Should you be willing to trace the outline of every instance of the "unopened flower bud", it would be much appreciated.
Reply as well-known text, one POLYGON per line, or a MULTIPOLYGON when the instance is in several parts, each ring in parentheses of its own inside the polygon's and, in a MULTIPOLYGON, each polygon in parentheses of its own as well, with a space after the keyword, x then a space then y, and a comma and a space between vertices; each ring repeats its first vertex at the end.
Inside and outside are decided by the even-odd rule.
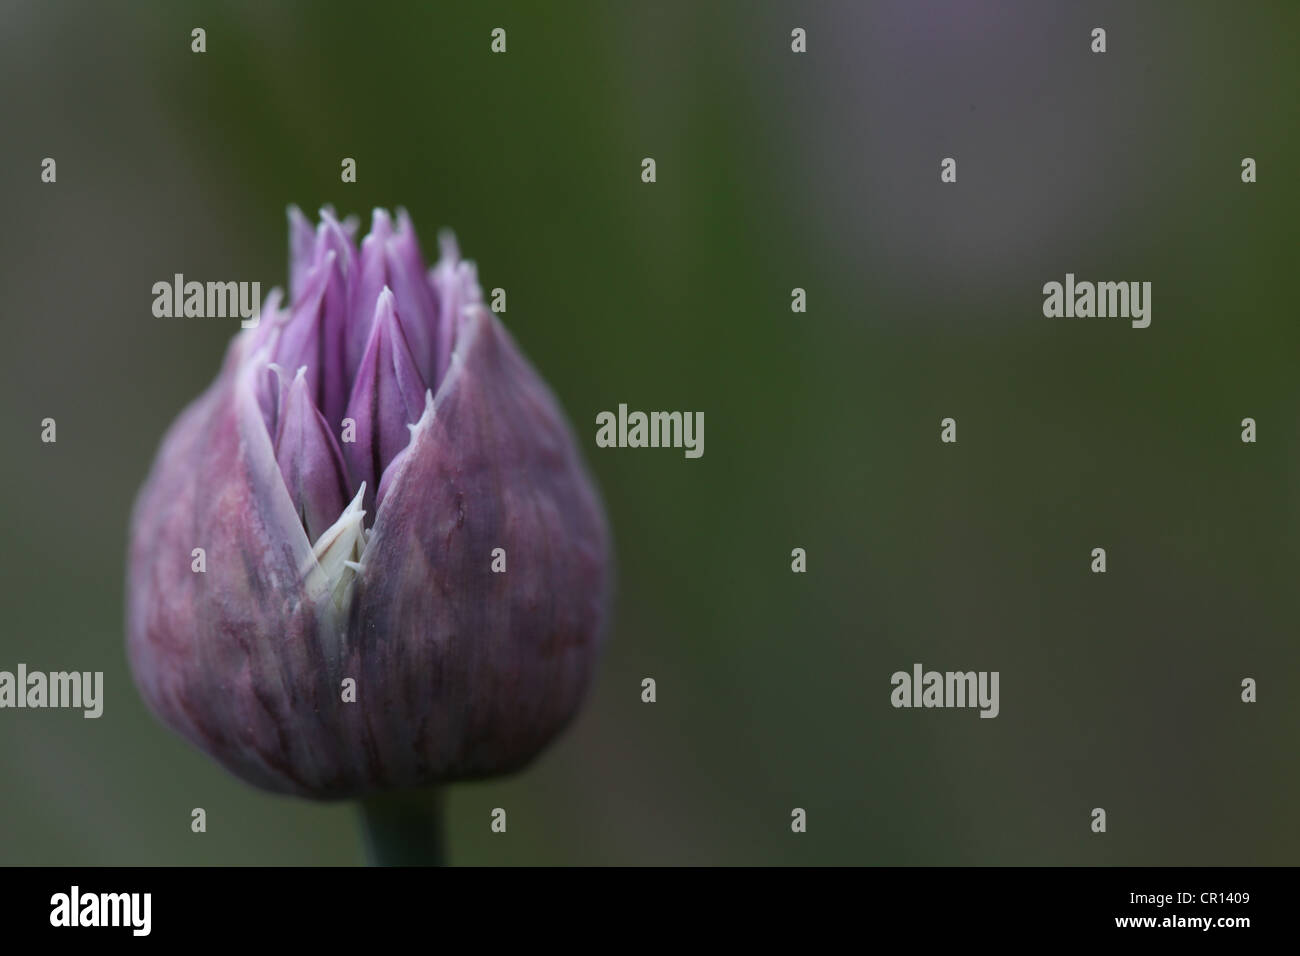
POLYGON ((495 774, 523 767, 570 721, 588 688, 603 637, 612 558, 602 506, 558 404, 497 319, 484 308, 474 271, 445 237, 442 261, 427 272, 409 217, 376 212, 370 233, 355 247, 355 225, 325 212, 315 230, 296 209, 290 211, 290 301, 269 296, 260 323, 234 338, 215 383, 179 417, 165 438, 133 512, 128 572, 127 648, 138 686, 157 716, 244 779, 274 791, 334 799, 495 774), (204 547, 207 568, 195 574, 188 556, 204 547), (497 550, 509 557, 504 574, 491 567, 497 550))

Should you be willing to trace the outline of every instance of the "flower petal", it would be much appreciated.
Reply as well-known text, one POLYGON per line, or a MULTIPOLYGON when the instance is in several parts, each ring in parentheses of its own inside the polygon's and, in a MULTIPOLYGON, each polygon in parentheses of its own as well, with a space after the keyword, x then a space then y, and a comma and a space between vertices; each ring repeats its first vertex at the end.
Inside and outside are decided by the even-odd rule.
POLYGON ((337 253, 331 249, 312 269, 290 319, 281 332, 274 350, 275 363, 286 369, 297 369, 305 366, 307 386, 315 404, 332 427, 338 427, 343 416, 347 394, 343 363, 342 334, 347 315, 330 311, 342 308, 337 291, 343 281, 337 253))
POLYGON ((283 411, 279 418, 274 448, 277 462, 294 506, 302 521, 309 540, 313 542, 338 519, 348 500, 349 490, 344 461, 329 426, 314 405, 306 383, 305 367, 299 369, 288 389, 283 411))
POLYGON ((310 222, 296 205, 290 205, 288 211, 290 238, 290 304, 296 303, 302 292, 309 273, 314 265, 315 253, 315 232, 310 222))
POLYGON ((356 421, 355 442, 344 442, 344 454, 354 487, 365 481, 369 490, 365 504, 373 514, 374 492, 385 469, 406 445, 410 436, 406 425, 418 420, 424 406, 425 383, 416 365, 397 314, 395 296, 386 287, 378 297, 371 335, 349 398, 346 416, 356 421))
POLYGON ((336 706, 344 622, 326 598, 325 583, 279 471, 252 385, 258 366, 245 361, 243 336, 234 341, 217 381, 183 413, 164 438, 150 476, 137 498, 133 515, 127 590, 127 647, 136 683, 149 706, 168 724, 246 780, 272 790, 318 797, 355 788, 355 755, 337 747, 341 717, 336 706), (195 548, 204 548, 205 570, 195 571, 195 548))
MULTIPOLYGON (((424 380, 431 383, 435 366, 434 345, 435 308, 433 297, 423 279, 423 267, 412 232, 399 231, 395 236, 390 217, 383 209, 375 209, 370 234, 363 240, 357 282, 353 290, 351 323, 347 337, 349 374, 356 374, 373 330, 373 322, 380 293, 385 288, 391 289, 395 298, 396 311, 416 366, 424 380), (414 257, 415 269, 409 267, 414 257)), ((409 229, 409 219, 403 228, 409 229)))
POLYGON ((437 363, 435 380, 439 383, 447 372, 460 330, 465 320, 466 307, 482 303, 482 294, 474 264, 461 259, 459 248, 453 233, 444 230, 439 237, 441 255, 439 261, 426 278, 436 300, 437 326, 435 344, 437 363))
POLYGON ((370 750, 389 787, 500 772, 523 765, 572 717, 585 693, 603 636, 608 584, 609 538, 600 503, 557 402, 494 317, 480 307, 470 311, 446 379, 414 429, 410 446, 392 467, 353 599, 347 665, 373 693, 364 708, 370 750), (507 573, 492 573, 494 548, 505 549, 507 573))

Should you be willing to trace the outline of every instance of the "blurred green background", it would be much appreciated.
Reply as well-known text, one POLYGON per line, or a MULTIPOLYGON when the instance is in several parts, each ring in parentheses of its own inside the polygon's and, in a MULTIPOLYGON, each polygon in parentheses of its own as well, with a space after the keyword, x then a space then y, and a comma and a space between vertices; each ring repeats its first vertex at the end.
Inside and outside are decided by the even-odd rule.
POLYGON ((286 208, 407 206, 429 250, 439 227, 453 227, 486 286, 508 290, 506 323, 566 407, 605 495, 620 557, 616 617, 598 682, 579 721, 524 774, 450 792, 451 859, 461 864, 1278 864, 1298 862, 1298 475, 1296 253, 1300 4, 931 3, 249 3, 5 3, 0 7, 3 395, 9 437, 0 474, 4 605, 0 668, 104 670, 105 712, 0 711, 0 864, 356 864, 363 858, 353 809, 266 796, 238 782, 148 716, 125 667, 122 600, 127 514, 165 426, 212 378, 236 321, 154 319, 151 284, 172 277, 287 282, 286 208), (1001 671, 1001 715, 891 709, 889 675, 920 661, 928 668, 1001 671), (595 448, 595 414, 618 406, 704 411, 706 454, 595 448), (1041 285, 1069 272, 1082 279, 1152 281, 1152 324, 1043 318, 1041 285), (489 833, 491 808, 508 809, 508 835, 489 833), (341 157, 357 158, 358 183, 339 183, 341 157), (1108 574, 1089 573, 1091 548, 1107 548, 1108 574), (939 184, 939 161, 957 158, 958 183, 939 184), (1091 27, 1108 29, 1108 53, 1089 52, 1091 27), (1241 157, 1258 160, 1259 183, 1240 183, 1241 157), (958 444, 939 443, 944 416, 958 419, 958 444), (791 548, 807 548, 808 574, 790 573, 791 548), (1108 833, 1090 833, 1090 809, 1107 808, 1108 833), (1259 703, 1239 702, 1244 676, 1259 681, 1259 703), (808 54, 790 53, 792 27, 808 30, 808 54), (507 29, 508 53, 489 53, 490 30, 507 29), (790 833, 791 808, 808 810, 808 833, 790 833), (1258 420, 1258 444, 1239 441, 1244 416, 1258 420), (794 286, 808 289, 808 313, 790 313, 794 286), (658 680, 658 703, 640 703, 644 676, 658 680), (190 833, 190 808, 202 806, 209 832, 190 833), (57 444, 39 442, 44 417, 58 420, 57 444), (191 28, 207 30, 207 53, 190 53, 191 28), (57 184, 39 182, 45 156, 57 159, 57 184), (639 180, 645 156, 657 159, 657 184, 639 180))

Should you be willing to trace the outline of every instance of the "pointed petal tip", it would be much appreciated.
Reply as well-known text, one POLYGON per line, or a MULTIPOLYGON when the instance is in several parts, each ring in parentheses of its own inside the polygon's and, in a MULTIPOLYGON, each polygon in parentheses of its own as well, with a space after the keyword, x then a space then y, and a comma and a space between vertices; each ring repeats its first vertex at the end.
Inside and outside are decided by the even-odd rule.
POLYGON ((265 369, 275 376, 277 388, 281 390, 287 388, 286 377, 286 371, 281 365, 273 361, 266 363, 265 369))
POLYGON ((364 482, 356 496, 343 510, 336 521, 322 533, 311 548, 320 570, 324 573, 328 590, 333 591, 342 583, 341 578, 346 566, 345 562, 353 560, 352 556, 358 544, 364 545, 365 540, 363 520, 366 512, 359 507, 365 486, 364 482))
POLYGON ((309 272, 314 257, 315 241, 314 228, 296 205, 291 204, 286 208, 289 227, 290 279, 290 289, 294 299, 298 296, 309 272))
POLYGON ((328 252, 336 252, 338 259, 335 265, 345 277, 349 274, 356 251, 352 236, 344 225, 339 222, 330 209, 322 208, 320 221, 317 227, 315 239, 317 261, 323 261, 328 252))
POLYGON ((376 300, 375 308, 372 314, 371 337, 379 334, 380 326, 384 327, 385 332, 389 332, 388 322, 397 322, 397 309, 396 296, 386 284, 381 290, 376 300))
POLYGON ((394 243, 410 261, 410 267, 418 273, 423 273, 425 267, 423 252, 421 248, 413 220, 405 208, 398 207, 396 214, 397 227, 393 237, 394 243))
POLYGON ((423 275, 425 268, 424 258, 412 219, 404 208, 398 207, 396 214, 397 229, 390 231, 386 245, 390 254, 395 252, 401 259, 406 267, 415 275, 423 275))
POLYGON ((427 429, 436 417, 436 410, 433 389, 426 389, 423 409, 418 419, 413 423, 408 423, 407 427, 411 434, 411 442, 414 442, 415 436, 422 431, 427 429))
POLYGON ((440 253, 440 259, 453 264, 460 259, 460 251, 454 231, 450 229, 445 228, 438 233, 438 241, 440 253))

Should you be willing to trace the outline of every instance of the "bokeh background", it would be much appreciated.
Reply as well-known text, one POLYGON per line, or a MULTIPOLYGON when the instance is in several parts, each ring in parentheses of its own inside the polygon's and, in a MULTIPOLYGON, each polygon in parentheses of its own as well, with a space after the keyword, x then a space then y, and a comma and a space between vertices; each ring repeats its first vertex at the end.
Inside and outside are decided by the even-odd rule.
POLYGON ((174 275, 285 284, 286 208, 407 206, 429 247, 438 227, 452 226, 487 286, 508 289, 506 323, 568 409, 606 498, 620 556, 615 625, 590 703, 572 729, 526 773, 450 792, 451 859, 464 864, 1293 864, 1300 861, 1297 429, 1297 5, 1293 3, 750 3, 0 3, 0 306, 4 335, 0 668, 104 670, 106 712, 0 711, 0 864, 357 864, 363 857, 353 808, 266 796, 238 782, 150 718, 129 679, 122 642, 127 513, 165 426, 213 377, 235 321, 153 319, 151 284, 174 275), (929 668, 1001 671, 1001 715, 891 709, 889 675, 919 660, 929 668), (595 448, 594 416, 616 406, 704 411, 706 454, 595 448), (1152 281, 1153 323, 1043 318, 1041 286, 1069 272, 1085 279, 1152 281), (508 809, 508 835, 489 833, 490 808, 508 809), (1089 573, 1090 550, 1107 548, 1109 573, 1089 573), (1091 27, 1108 29, 1108 53, 1089 52, 1091 27), (339 182, 341 157, 357 158, 359 182, 339 182), (958 419, 958 444, 939 443, 944 416, 958 419), (1241 157, 1258 160, 1259 183, 1240 182, 1241 157), (945 156, 958 159, 958 184, 938 182, 945 156), (190 808, 207 809, 208 833, 190 833, 190 808), (1239 702, 1244 676, 1259 681, 1259 703, 1239 702), (808 30, 808 54, 790 53, 792 27, 808 30), (508 54, 489 53, 489 32, 507 29, 508 54), (808 289, 808 313, 790 313, 792 287, 808 289), (808 573, 790 573, 791 548, 807 548, 808 573), (1090 809, 1107 808, 1108 833, 1090 832, 1090 809), (790 833, 791 808, 807 809, 808 833, 790 833), (1258 420, 1258 444, 1239 441, 1244 416, 1258 420), (642 677, 657 679, 658 703, 640 702, 642 677), (58 184, 39 182, 45 156, 57 159, 58 184), (57 444, 39 442, 44 417, 58 420, 57 444), (189 52, 194 26, 207 30, 207 54, 189 52), (658 183, 640 182, 644 156, 657 159, 658 183))

